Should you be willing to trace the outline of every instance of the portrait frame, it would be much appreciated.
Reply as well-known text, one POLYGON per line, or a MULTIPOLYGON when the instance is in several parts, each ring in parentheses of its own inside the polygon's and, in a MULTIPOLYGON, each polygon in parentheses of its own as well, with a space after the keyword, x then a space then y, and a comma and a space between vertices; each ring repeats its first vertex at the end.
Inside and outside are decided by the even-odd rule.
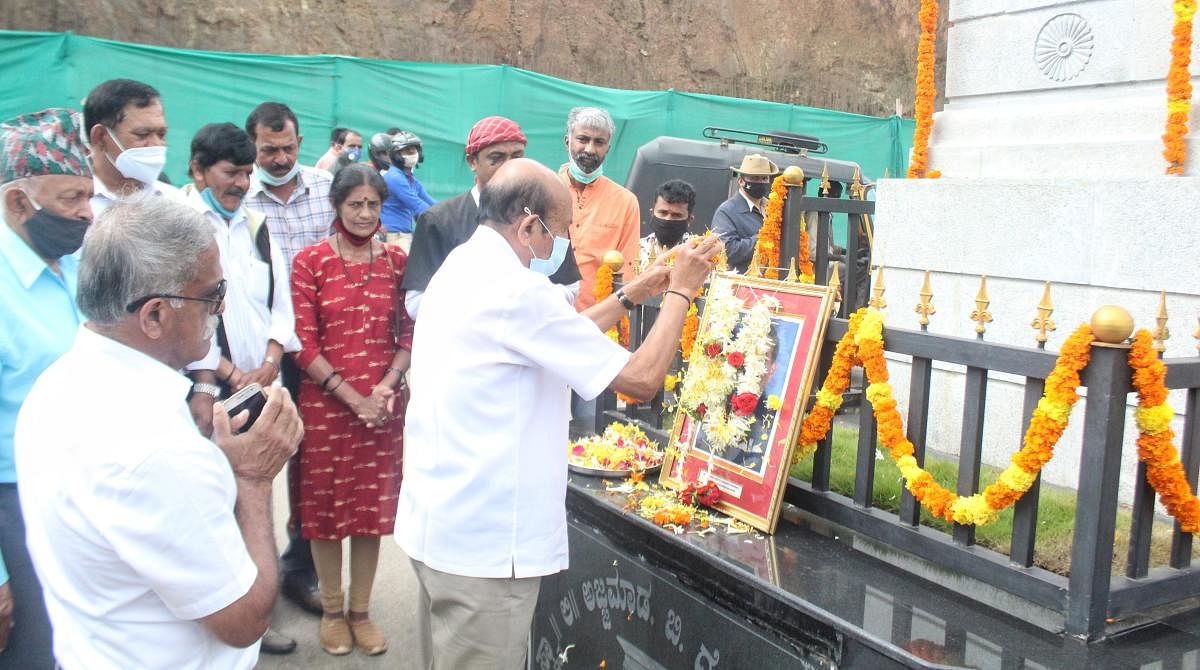
MULTIPOLYGON (((713 276, 711 286, 717 288, 731 287, 733 294, 743 300, 742 319, 764 294, 779 301, 780 307, 771 315, 773 354, 748 436, 734 447, 727 447, 717 452, 707 441, 703 422, 687 413, 679 403, 659 479, 661 485, 679 490, 691 484, 715 483, 722 493, 715 508, 764 532, 773 533, 777 524, 792 456, 808 402, 833 304, 834 296, 830 287, 722 273, 713 276), (766 407, 768 396, 777 395, 781 402, 777 411, 766 407)), ((698 333, 707 333, 709 312, 702 312, 698 333)))

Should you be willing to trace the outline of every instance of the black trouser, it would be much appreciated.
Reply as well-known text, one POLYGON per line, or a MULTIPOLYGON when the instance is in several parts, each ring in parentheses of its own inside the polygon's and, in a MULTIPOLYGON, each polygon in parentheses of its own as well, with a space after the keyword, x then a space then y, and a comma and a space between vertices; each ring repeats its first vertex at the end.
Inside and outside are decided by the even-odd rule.
MULTIPOLYGON (((287 466, 288 499, 289 503, 289 518, 287 524, 288 546, 280 557, 280 572, 286 579, 287 573, 302 572, 315 573, 309 542, 301 537, 299 507, 301 497, 300 486, 300 470, 299 453, 304 447, 302 442, 296 454, 291 458, 287 466)), ((285 355, 281 363, 281 371, 282 382, 298 407, 300 381, 304 372, 298 368, 291 355, 285 355)))
POLYGON ((50 670, 56 666, 53 656, 52 630, 44 602, 42 590, 26 546, 24 521, 22 517, 17 486, 12 483, 0 483, 0 552, 9 575, 9 582, 14 600, 13 627, 9 634, 7 647, 0 655, 0 670, 50 670))

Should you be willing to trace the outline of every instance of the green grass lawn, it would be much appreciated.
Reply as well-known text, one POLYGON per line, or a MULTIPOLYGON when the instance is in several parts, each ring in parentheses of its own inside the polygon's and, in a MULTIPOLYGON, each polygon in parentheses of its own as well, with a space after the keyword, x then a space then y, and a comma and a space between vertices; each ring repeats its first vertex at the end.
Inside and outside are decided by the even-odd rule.
MULTIPOLYGON (((1038 508, 1038 524, 1035 551, 1035 565, 1065 576, 1069 572, 1073 525, 1075 516, 1075 491, 1043 485, 1038 508)), ((845 496, 853 496, 857 453, 857 430, 835 425, 833 429, 833 444, 830 489, 845 496)), ((898 511, 903 484, 897 467, 890 457, 876 461, 873 503, 875 507, 890 511, 898 511)), ((1010 546, 1013 513, 1010 507, 994 523, 976 529, 976 541, 980 545, 1008 556, 1010 546)), ((1118 509, 1113 574, 1123 573, 1127 554, 1131 516, 1128 510, 1118 509)), ((1158 520, 1152 533, 1151 567, 1165 565, 1169 560, 1171 525, 1158 520)), ((939 483, 953 491, 957 480, 958 463, 930 457, 926 457, 925 467, 939 483)), ((921 524, 949 532, 953 525, 941 519, 935 519, 923 508, 921 524)), ((793 467, 791 475, 811 482, 812 458, 793 467)), ((984 464, 981 469, 980 489, 994 481, 1001 469, 984 464)))

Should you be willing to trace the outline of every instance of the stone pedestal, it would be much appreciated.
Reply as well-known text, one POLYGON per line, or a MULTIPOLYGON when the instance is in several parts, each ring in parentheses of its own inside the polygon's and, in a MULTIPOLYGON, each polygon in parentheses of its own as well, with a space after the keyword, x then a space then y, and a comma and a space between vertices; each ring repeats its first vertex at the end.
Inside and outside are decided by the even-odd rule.
MULTIPOLYGON (((994 322, 988 325, 988 340, 1034 347, 1033 321, 1045 281, 1052 281, 1057 330, 1047 346, 1053 350, 1102 304, 1120 304, 1131 311, 1139 328, 1153 328, 1160 290, 1166 290, 1171 333, 1166 356, 1196 356, 1193 332, 1200 307, 1200 232, 1195 222, 1200 195, 1200 177, 1166 177, 1162 145, 1173 13, 1170 0, 1105 0, 1078 2, 1035 0, 951 0, 945 110, 936 116, 929 165, 945 175, 941 180, 883 180, 878 187, 874 260, 885 266, 889 325, 917 328, 916 303, 924 270, 931 270, 936 313, 929 330, 973 338, 975 325, 969 321, 981 274, 986 274, 994 322)), ((1021 380, 992 375, 984 461, 1003 466, 1020 443, 1021 380)), ((962 372, 947 366, 935 374, 934 403, 943 410, 931 415, 929 448, 954 453, 958 449, 962 372)), ((1077 417, 1044 475, 1049 483, 1074 487, 1079 479, 1077 417)), ((1126 446, 1122 500, 1130 500, 1135 450, 1131 440, 1126 446)), ((907 370, 897 360, 893 374, 902 399, 907 370)), ((1200 159, 1192 158, 1186 174, 1197 174, 1200 159)), ((1171 402, 1181 410, 1183 398, 1175 394, 1171 402)))

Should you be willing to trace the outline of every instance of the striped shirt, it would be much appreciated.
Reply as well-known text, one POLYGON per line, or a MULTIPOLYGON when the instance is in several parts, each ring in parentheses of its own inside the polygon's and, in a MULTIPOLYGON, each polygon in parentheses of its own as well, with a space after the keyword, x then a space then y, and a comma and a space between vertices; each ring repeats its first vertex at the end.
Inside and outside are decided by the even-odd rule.
POLYGON ((299 183, 285 203, 265 188, 261 181, 253 177, 244 204, 264 214, 272 242, 280 248, 287 263, 289 278, 294 256, 306 247, 317 243, 329 235, 335 214, 330 198, 331 179, 328 172, 303 165, 298 175, 299 183))

